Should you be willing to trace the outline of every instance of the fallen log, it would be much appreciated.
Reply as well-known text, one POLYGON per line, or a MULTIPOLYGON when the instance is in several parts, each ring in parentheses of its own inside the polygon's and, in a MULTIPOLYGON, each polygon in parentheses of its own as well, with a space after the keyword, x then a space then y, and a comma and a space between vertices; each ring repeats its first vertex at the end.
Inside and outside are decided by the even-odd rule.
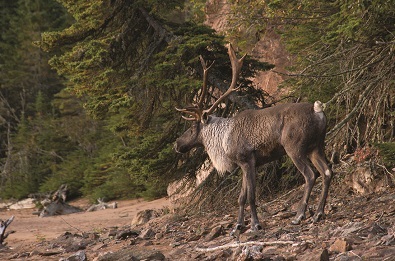
POLYGON ((8 235, 12 233, 5 233, 5 232, 7 228, 11 223, 14 219, 14 216, 11 216, 8 220, 0 222, 0 245, 3 245, 4 240, 8 237, 8 235))
POLYGON ((64 202, 58 202, 60 201, 56 202, 51 202, 47 205, 43 207, 45 208, 40 212, 39 217, 45 217, 59 215, 63 215, 81 212, 84 211, 78 207, 72 206, 64 202))
POLYGON ((105 203, 102 199, 97 199, 98 203, 91 206, 86 210, 86 212, 90 212, 100 210, 111 208, 112 209, 116 209, 117 207, 117 202, 114 202, 110 204, 109 203, 105 203))
POLYGON ((66 200, 67 192, 68 188, 66 184, 62 184, 58 190, 51 194, 48 198, 41 201, 41 205, 43 206, 43 210, 39 213, 39 217, 45 217, 57 215, 62 215, 75 213, 84 211, 82 209, 70 205, 65 202, 66 200))

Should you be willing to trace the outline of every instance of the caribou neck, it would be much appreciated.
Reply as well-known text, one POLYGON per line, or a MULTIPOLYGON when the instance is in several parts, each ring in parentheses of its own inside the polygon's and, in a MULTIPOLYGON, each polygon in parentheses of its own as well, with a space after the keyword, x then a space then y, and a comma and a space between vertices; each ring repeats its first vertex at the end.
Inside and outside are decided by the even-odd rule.
POLYGON ((234 122, 233 118, 226 118, 216 117, 210 116, 209 120, 203 124, 201 132, 201 139, 206 150, 211 160, 213 165, 219 173, 231 172, 235 167, 235 165, 232 160, 228 157, 226 152, 229 141, 229 135, 233 127, 234 122), (222 146, 218 146, 219 143, 222 146))

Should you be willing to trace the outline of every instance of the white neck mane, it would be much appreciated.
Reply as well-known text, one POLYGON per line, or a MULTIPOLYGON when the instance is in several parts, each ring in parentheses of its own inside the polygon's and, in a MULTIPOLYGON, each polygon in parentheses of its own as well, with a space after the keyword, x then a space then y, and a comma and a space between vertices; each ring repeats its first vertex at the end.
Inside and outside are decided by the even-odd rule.
POLYGON ((231 172, 235 168, 234 164, 227 156, 225 151, 228 139, 229 130, 231 129, 232 121, 228 120, 230 119, 213 117, 211 118, 209 123, 204 125, 202 129, 202 138, 204 146, 211 160, 213 165, 217 170, 218 172, 223 173, 227 171, 231 172))

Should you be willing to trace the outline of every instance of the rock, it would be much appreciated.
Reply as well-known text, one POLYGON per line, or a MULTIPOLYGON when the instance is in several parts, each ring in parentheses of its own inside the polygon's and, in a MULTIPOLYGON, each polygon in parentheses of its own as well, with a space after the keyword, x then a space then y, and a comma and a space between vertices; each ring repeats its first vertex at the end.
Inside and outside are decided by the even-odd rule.
POLYGON ((366 164, 362 164, 357 166, 350 176, 350 181, 345 183, 349 183, 354 192, 358 193, 356 194, 366 195, 370 193, 375 192, 385 191, 386 185, 384 181, 379 179, 375 176, 375 172, 372 169, 370 165, 366 164))
POLYGON ((197 241, 203 236, 199 235, 193 235, 187 239, 187 242, 190 242, 197 241))
POLYGON ((109 245, 105 243, 101 243, 97 245, 96 245, 91 249, 95 252, 99 251, 99 250, 104 248, 108 246, 109 245))
POLYGON ((154 210, 150 209, 149 210, 145 210, 138 212, 131 222, 131 225, 134 226, 145 224, 150 220, 156 217, 158 217, 158 213, 154 210))
POLYGON ((351 244, 347 239, 341 238, 337 238, 334 243, 330 246, 329 251, 333 252, 342 253, 346 252, 352 249, 351 244))
POLYGON ((154 243, 150 240, 145 241, 142 245, 143 246, 152 246, 153 244, 154 243))
POLYGON ((81 250, 85 250, 87 245, 88 245, 88 242, 82 241, 80 242, 76 241, 78 242, 71 241, 71 243, 65 246, 64 247, 65 252, 70 253, 68 252, 73 252, 81 250))
POLYGON ((24 209, 35 208, 36 206, 36 200, 32 198, 28 198, 23 200, 22 200, 15 203, 9 206, 8 208, 13 210, 24 209))
POLYGON ((78 251, 78 252, 66 258, 61 258, 60 261, 86 261, 87 259, 85 252, 86 251, 78 251))
POLYGON ((107 234, 107 237, 115 237, 117 235, 118 231, 115 229, 110 229, 107 234))
POLYGON ((336 228, 333 232, 333 236, 338 237, 344 237, 357 231, 364 227, 366 225, 362 222, 350 222, 345 225, 341 227, 336 228))
POLYGON ((174 207, 180 204, 186 203, 190 201, 190 196, 194 191, 209 175, 213 171, 213 166, 210 160, 206 160, 202 166, 200 170, 195 173, 197 179, 191 179, 187 177, 175 181, 169 184, 167 188, 167 193, 169 197, 170 202, 174 207))
POLYGON ((158 240, 162 239, 164 235, 162 234, 164 233, 159 233, 155 234, 155 239, 158 240))
POLYGON ((8 201, 4 202, 1 200, 3 202, 0 202, 0 209, 3 209, 10 208, 8 207, 12 205, 15 204, 15 201, 8 201))
POLYGON ((173 242, 171 243, 170 244, 171 247, 176 247, 181 245, 181 242, 173 242))
POLYGON ((369 249, 365 249, 360 255, 363 256, 363 260, 375 260, 379 261, 386 260, 393 261, 395 256, 395 247, 387 247, 381 246, 377 246, 369 249))
POLYGON ((217 226, 215 226, 206 237, 207 240, 210 241, 218 237, 222 234, 223 230, 223 226, 221 225, 217 226))
POLYGON ((124 230, 119 232, 115 235, 115 239, 119 239, 124 240, 128 238, 137 236, 141 233, 139 231, 135 230, 124 230))
POLYGON ((295 253, 300 254, 304 252, 308 247, 308 243, 306 242, 299 242, 292 245, 292 252, 295 253))
POLYGON ((144 239, 150 239, 154 237, 156 233, 150 228, 147 229, 142 231, 141 232, 139 236, 139 238, 144 239))

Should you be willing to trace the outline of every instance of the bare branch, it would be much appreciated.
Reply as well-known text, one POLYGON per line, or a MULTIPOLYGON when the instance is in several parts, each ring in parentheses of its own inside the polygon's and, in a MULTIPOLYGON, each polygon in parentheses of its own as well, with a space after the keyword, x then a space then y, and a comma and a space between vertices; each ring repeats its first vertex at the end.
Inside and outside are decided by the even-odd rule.
POLYGON ((327 134, 328 136, 332 134, 343 127, 359 110, 367 100, 367 96, 371 90, 373 90, 376 85, 372 83, 369 87, 364 90, 364 91, 360 96, 358 101, 352 110, 347 114, 345 118, 335 125, 327 134))
POLYGON ((196 250, 202 252, 209 252, 223 249, 240 247, 243 246, 248 246, 255 245, 266 246, 285 245, 291 245, 297 243, 294 241, 274 241, 268 242, 252 241, 248 241, 250 242, 245 242, 241 243, 237 242, 233 243, 229 243, 221 246, 205 248, 197 247, 196 250))
POLYGON ((11 216, 8 220, 4 221, 1 221, 0 226, 0 244, 1 246, 6 238, 7 238, 8 234, 5 233, 5 232, 7 228, 11 223, 14 219, 14 216, 11 216))

